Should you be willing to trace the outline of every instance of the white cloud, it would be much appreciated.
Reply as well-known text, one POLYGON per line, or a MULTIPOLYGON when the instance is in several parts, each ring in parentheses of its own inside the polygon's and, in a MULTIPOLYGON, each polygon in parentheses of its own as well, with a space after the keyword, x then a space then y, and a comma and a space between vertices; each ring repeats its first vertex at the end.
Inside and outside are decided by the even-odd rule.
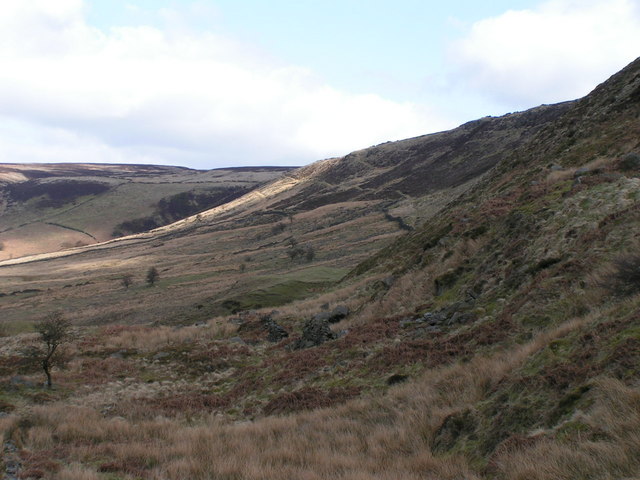
POLYGON ((530 10, 509 11, 499 16, 482 20, 473 24, 465 36, 453 46, 450 53, 457 81, 466 87, 477 90, 505 104, 517 105, 521 108, 542 103, 549 103, 581 97, 609 76, 633 61, 640 53, 640 2, 636 0, 549 0, 530 10))
POLYGON ((106 33, 85 23, 82 0, 11 0, 0 5, 0 123, 11 127, 0 130, 0 162, 23 161, 89 161, 187 163, 204 168, 232 164, 300 164, 380 142, 435 131, 446 123, 411 104, 388 101, 376 95, 351 94, 325 85, 306 70, 265 59, 254 51, 219 35, 188 30, 180 21, 180 28, 163 30, 149 26, 113 28, 106 33))

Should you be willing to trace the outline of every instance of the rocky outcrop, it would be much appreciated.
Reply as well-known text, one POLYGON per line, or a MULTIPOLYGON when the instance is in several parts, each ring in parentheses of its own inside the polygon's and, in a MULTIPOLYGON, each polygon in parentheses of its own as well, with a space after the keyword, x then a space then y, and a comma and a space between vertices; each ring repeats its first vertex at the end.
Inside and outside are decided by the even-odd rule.
POLYGON ((318 318, 318 314, 312 318, 306 321, 303 327, 302 337, 294 342, 292 346, 293 349, 298 349, 314 347, 330 340, 337 338, 337 336, 330 328, 328 319, 318 318))
POLYGON ((261 318, 261 320, 263 327, 268 333, 267 340, 271 342, 276 343, 288 337, 289 333, 281 326, 274 321, 270 315, 266 315, 261 318))
POLYGON ((341 305, 336 307, 330 312, 322 312, 315 314, 313 318, 318 321, 325 321, 329 323, 336 323, 347 317, 349 314, 349 308, 341 305))

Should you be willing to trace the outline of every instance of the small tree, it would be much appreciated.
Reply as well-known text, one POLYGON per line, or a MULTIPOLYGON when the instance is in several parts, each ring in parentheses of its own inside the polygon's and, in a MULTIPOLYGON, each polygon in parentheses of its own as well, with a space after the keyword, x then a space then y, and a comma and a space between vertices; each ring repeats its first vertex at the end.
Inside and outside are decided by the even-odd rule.
POLYGON ((39 334, 42 345, 33 347, 29 352, 30 356, 37 358, 46 376, 46 387, 52 388, 52 380, 51 371, 54 366, 60 366, 63 362, 63 356, 59 346, 66 341, 69 334, 70 325, 60 312, 55 312, 50 314, 43 320, 35 324, 35 331, 39 334))
POLYGON ((312 246, 308 245, 305 250, 305 257, 308 262, 312 262, 315 257, 315 250, 312 246))
POLYGON ((130 274, 124 274, 121 280, 122 285, 127 289, 132 285, 133 281, 133 276, 130 274))
POLYGON ((146 280, 149 285, 149 286, 153 286, 158 280, 160 276, 158 270, 154 267, 150 267, 148 271, 147 270, 146 280))

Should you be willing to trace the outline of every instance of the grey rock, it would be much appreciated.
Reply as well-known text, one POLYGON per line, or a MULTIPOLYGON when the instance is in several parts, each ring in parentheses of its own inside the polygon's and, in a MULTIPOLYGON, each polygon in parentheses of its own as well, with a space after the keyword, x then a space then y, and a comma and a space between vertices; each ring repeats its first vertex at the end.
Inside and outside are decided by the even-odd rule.
POLYGON ((423 321, 430 325, 436 325, 440 324, 444 322, 446 318, 445 314, 441 312, 428 312, 423 315, 423 321))
POLYGON ((325 321, 331 323, 336 323, 347 317, 349 313, 348 307, 344 306, 336 306, 331 312, 325 311, 317 313, 313 317, 314 320, 321 322, 325 321))
POLYGON ((395 277, 393 276, 389 276, 382 279, 382 282, 386 288, 390 288, 395 282, 395 277))
POLYGON ((267 340, 271 342, 276 343, 289 336, 289 334, 283 327, 278 324, 272 319, 270 315, 267 315, 262 317, 261 321, 264 329, 268 332, 267 340))
POLYGON ((334 308, 331 312, 331 316, 330 321, 331 323, 335 323, 345 318, 349 315, 350 312, 348 307, 343 305, 339 305, 334 308))
POLYGON ((590 173, 590 169, 582 167, 584 168, 582 168, 577 169, 574 173, 574 177, 578 177, 583 176, 589 173, 590 173))
POLYGON ((5 463, 5 470, 8 475, 17 475, 20 469, 20 465, 17 461, 13 460, 10 460, 5 463))
POLYGON ((315 314, 313 317, 314 320, 321 321, 329 321, 331 317, 331 314, 328 312, 322 312, 315 314))
POLYGON ((308 348, 319 345, 327 341, 337 338, 337 336, 330 328, 327 320, 316 319, 314 315, 314 317, 306 321, 303 327, 302 337, 295 342, 292 346, 293 349, 297 349, 308 348))
POLYGON ((166 358, 170 356, 170 353, 166 352, 159 352, 153 356, 153 359, 156 360, 160 360, 166 358))
POLYGON ((457 324, 462 314, 460 312, 456 312, 448 319, 447 324, 449 325, 457 324))
POLYGON ((242 345, 246 345, 246 343, 241 337, 235 336, 237 337, 232 337, 228 340, 232 343, 237 343, 242 345))

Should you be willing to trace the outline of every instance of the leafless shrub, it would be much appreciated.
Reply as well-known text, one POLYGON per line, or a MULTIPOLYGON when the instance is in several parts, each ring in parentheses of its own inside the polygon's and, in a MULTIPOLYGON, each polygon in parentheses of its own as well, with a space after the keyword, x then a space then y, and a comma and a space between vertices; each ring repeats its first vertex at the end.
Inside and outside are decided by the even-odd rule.
POLYGON ((147 272, 146 276, 146 280, 149 286, 152 286, 158 281, 160 276, 158 271, 156 267, 150 267, 147 272))
POLYGON ((123 286, 127 289, 132 285, 133 281, 133 276, 130 274, 126 274, 122 276, 121 282, 123 286))
POLYGON ((51 371, 54 366, 62 366, 65 360, 60 347, 67 339, 69 332, 70 324, 59 311, 50 314, 43 320, 37 323, 34 327, 40 338, 42 344, 30 346, 24 353, 29 357, 39 362, 46 376, 46 384, 48 388, 52 388, 52 380, 51 371))

